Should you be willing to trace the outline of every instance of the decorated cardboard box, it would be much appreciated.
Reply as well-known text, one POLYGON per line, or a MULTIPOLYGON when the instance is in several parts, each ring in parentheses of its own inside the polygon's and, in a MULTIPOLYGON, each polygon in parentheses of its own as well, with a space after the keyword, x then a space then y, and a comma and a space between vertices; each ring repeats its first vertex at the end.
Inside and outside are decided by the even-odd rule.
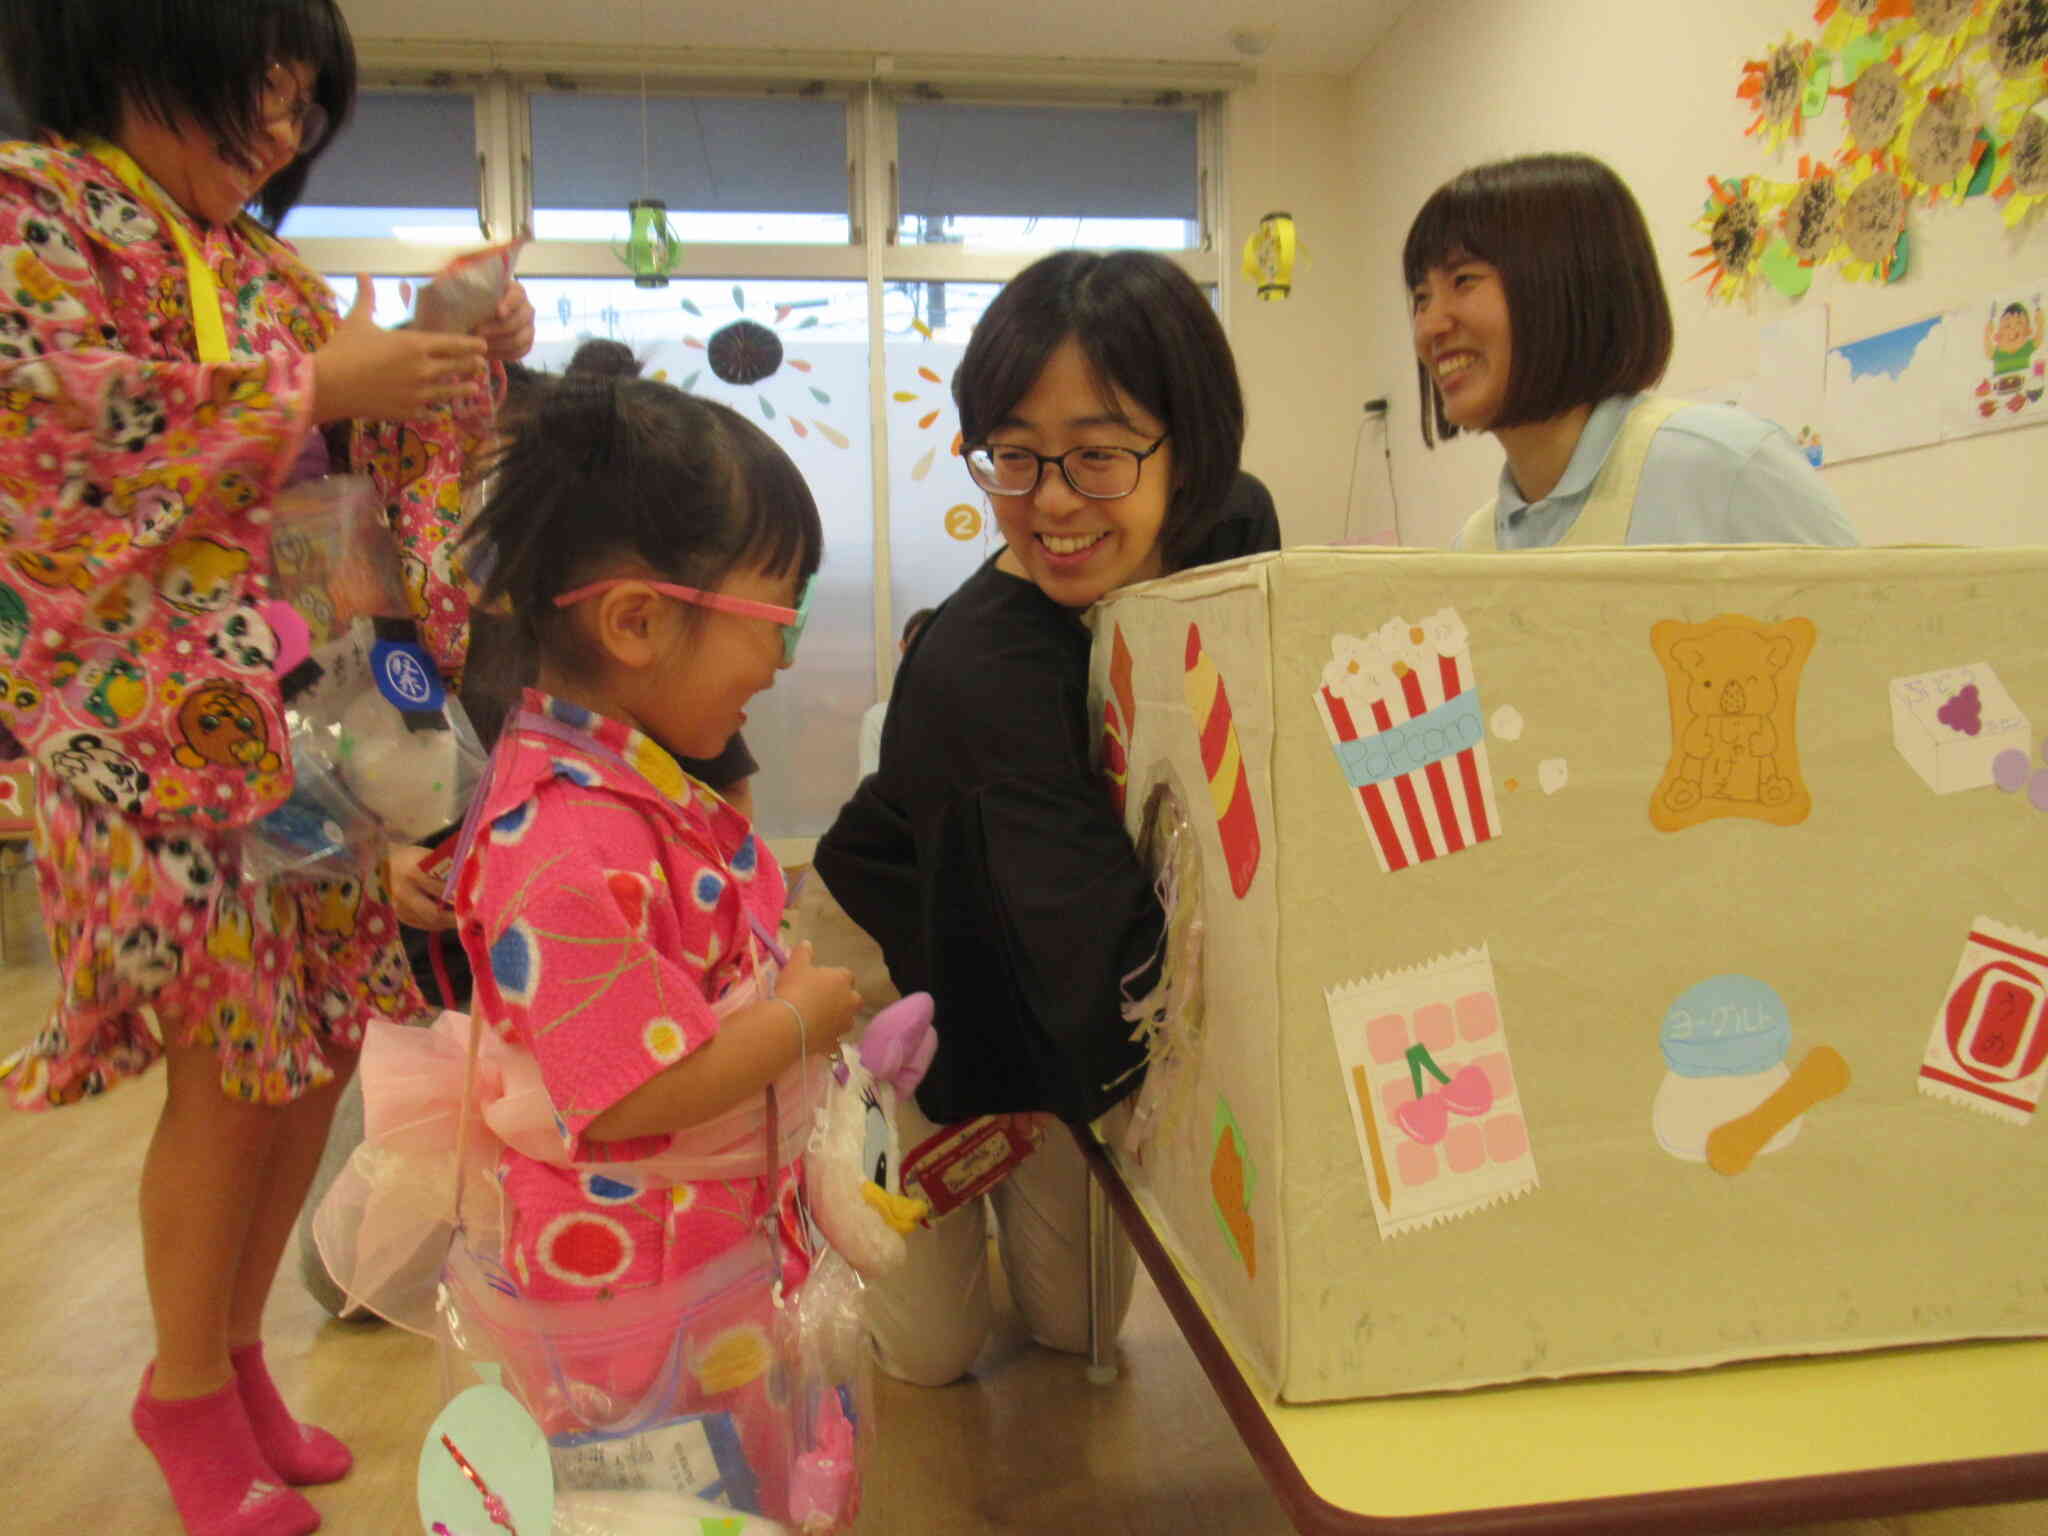
POLYGON ((1750 549, 1490 553, 1294 550, 1132 588, 1094 610, 1093 703, 1109 785, 1169 899, 1168 980, 1128 1010, 1153 1059, 1118 1157, 1233 1344, 1291 1402, 2048 1332, 2048 1129, 2039 1110, 2048 1046, 2048 549, 1750 549))

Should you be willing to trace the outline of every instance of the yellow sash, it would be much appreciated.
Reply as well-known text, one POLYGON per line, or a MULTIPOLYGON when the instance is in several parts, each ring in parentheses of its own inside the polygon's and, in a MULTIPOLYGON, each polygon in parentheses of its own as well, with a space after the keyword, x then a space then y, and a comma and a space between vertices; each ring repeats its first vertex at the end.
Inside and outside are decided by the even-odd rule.
POLYGON ((230 357, 218 283, 182 220, 165 207, 136 161, 117 145, 105 140, 92 140, 83 147, 102 162, 156 215, 172 236, 184 259, 196 342, 200 361, 210 364, 226 363, 230 357))

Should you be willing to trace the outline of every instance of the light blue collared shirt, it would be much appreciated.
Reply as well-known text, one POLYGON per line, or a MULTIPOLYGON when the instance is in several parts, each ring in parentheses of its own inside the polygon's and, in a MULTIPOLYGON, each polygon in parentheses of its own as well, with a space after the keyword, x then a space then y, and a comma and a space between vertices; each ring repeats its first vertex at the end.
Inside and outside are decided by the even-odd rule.
MULTIPOLYGON (((1730 406, 1699 404, 1682 407, 1653 436, 1644 464, 1627 537, 1629 545, 1771 543, 1852 546, 1860 543, 1832 492, 1781 427, 1730 406)), ((1495 521, 1496 544, 1502 549, 1545 548, 1559 543, 1574 525, 1630 411, 1642 397, 1634 395, 1607 398, 1592 410, 1562 478, 1549 496, 1531 503, 1522 496, 1507 465, 1501 470, 1495 521)))

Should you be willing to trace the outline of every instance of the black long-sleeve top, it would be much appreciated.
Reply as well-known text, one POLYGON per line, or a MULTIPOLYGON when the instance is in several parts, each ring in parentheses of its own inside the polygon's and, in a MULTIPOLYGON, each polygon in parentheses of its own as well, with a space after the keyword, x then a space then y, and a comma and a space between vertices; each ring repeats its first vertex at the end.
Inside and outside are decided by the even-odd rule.
MULTIPOLYGON (((878 942, 898 988, 933 992, 940 1048, 916 1095, 926 1115, 940 1123, 1004 1111, 1050 1110, 1069 1120, 1088 1120, 1137 1087, 1143 1055, 1122 1015, 1123 997, 1143 995, 1156 968, 1162 921, 1150 874, 1141 867, 1090 759, 1091 725, 1086 706, 1090 636, 1074 612, 1054 604, 1031 582, 999 571, 992 558, 935 611, 899 667, 883 734, 879 771, 864 780, 816 849, 815 866, 848 914, 878 942)), ((1241 474, 1194 563, 1208 563, 1280 547, 1272 499, 1254 478, 1241 474)))

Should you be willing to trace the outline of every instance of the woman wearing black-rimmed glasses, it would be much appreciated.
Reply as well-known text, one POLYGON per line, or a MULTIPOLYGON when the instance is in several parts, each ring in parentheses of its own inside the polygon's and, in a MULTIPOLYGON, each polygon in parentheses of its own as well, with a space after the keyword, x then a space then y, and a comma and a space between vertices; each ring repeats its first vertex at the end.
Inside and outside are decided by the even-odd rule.
MULTIPOLYGON (((935 1123, 1038 1110, 1085 1122, 1136 1088, 1141 1056, 1121 1015, 1121 982, 1142 993, 1161 933, 1159 905, 1090 760, 1085 609, 1128 583, 1279 546, 1277 521, 1265 489, 1238 468, 1244 412, 1230 347, 1206 297, 1173 263, 1155 254, 1068 252, 1039 261, 1005 287, 978 324, 954 380, 968 472, 988 497, 1005 545, 939 608, 902 660, 885 726, 879 771, 865 780, 818 847, 815 867, 846 912, 880 947, 896 986, 935 994, 940 1045, 902 1139, 910 1147, 935 1123)), ((1012 1296, 1040 1343, 1077 1354, 1086 1350, 1086 1169, 1067 1137, 1054 1135, 992 1194, 1012 1296)), ((871 1289, 870 1315, 885 1370, 932 1385, 958 1377, 979 1350, 992 1318, 980 1206, 912 1236, 910 1263, 871 1289)), ((1118 1318, 1132 1266, 1126 1249, 1120 1267, 1118 1318)))

